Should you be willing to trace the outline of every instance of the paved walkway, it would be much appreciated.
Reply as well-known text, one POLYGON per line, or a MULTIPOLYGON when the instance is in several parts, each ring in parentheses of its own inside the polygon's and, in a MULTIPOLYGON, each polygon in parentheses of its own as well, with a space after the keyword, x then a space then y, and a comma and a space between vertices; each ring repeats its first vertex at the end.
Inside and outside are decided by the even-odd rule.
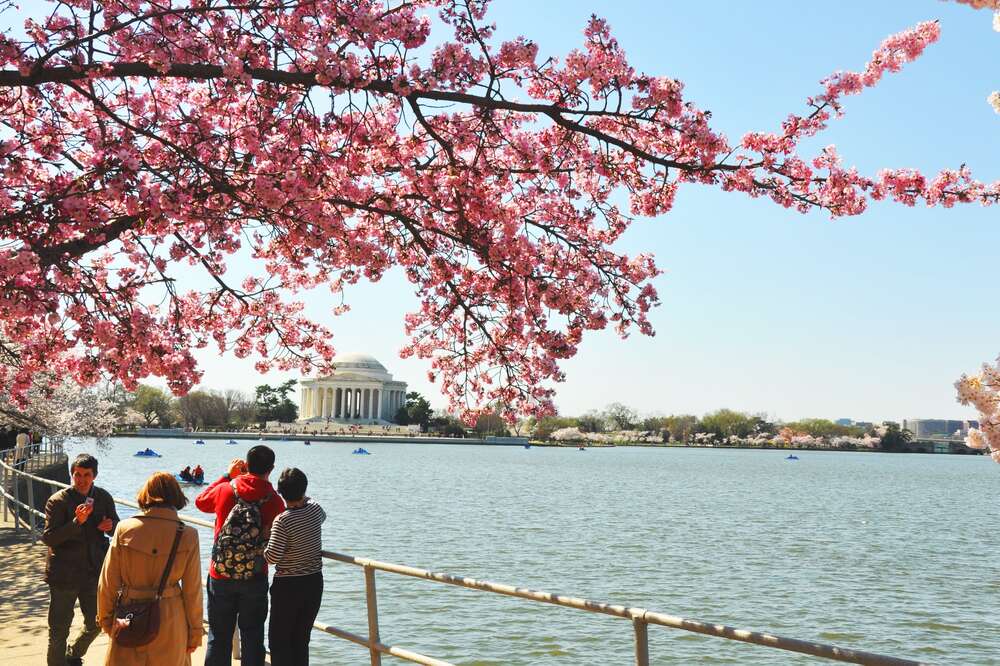
MULTIPOLYGON (((40 541, 33 546, 26 530, 15 531, 11 513, 5 523, 0 508, 0 602, 0 666, 42 666, 46 665, 48 588, 43 579, 46 548, 40 541)), ((103 665, 109 638, 102 633, 91 646, 84 660, 87 666, 103 665)), ((192 666, 204 666, 204 646, 192 655, 192 666)), ((77 608, 70 637, 74 636, 82 625, 82 617, 77 608)))

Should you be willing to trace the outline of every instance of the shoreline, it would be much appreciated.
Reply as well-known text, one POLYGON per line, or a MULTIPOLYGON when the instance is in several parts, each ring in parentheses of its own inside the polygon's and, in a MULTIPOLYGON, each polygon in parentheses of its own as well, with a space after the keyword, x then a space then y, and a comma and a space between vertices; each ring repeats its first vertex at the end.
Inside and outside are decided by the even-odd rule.
MULTIPOLYGON (((519 441, 488 441, 478 438, 441 437, 421 435, 329 434, 319 435, 296 433, 262 433, 193 431, 189 432, 139 433, 125 431, 112 433, 111 437, 134 438, 196 440, 243 440, 273 442, 298 442, 323 443, 372 442, 422 444, 440 444, 474 446, 524 447, 524 443, 519 441)), ((582 442, 529 441, 529 447, 548 448, 591 449, 614 448, 694 449, 761 450, 795 452, 799 451, 844 453, 889 453, 939 455, 960 455, 969 456, 982 455, 981 452, 962 453, 958 452, 902 451, 885 451, 881 449, 847 449, 816 447, 793 448, 789 447, 763 446, 696 445, 672 443, 651 443, 647 442, 594 444, 582 442)))

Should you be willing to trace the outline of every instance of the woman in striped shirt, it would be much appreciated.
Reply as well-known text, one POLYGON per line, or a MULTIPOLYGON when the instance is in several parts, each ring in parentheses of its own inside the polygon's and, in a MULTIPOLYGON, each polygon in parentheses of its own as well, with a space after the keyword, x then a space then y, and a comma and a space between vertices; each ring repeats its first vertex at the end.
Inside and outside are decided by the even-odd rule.
POLYGON ((310 660, 308 653, 311 629, 319 610, 323 592, 321 525, 327 516, 321 506, 306 496, 307 476, 298 468, 288 468, 281 473, 277 485, 278 492, 285 501, 287 509, 275 518, 264 554, 267 563, 275 565, 275 573, 271 588, 271 605, 268 635, 272 666, 307 666, 310 660))

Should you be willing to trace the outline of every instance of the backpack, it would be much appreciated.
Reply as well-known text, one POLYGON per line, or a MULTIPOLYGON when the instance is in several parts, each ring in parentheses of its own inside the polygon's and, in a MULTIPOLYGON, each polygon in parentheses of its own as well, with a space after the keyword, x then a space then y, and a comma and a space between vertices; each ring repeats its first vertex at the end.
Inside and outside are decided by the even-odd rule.
POLYGON ((271 492, 258 502, 247 501, 240 497, 236 489, 235 480, 230 481, 236 501, 219 532, 212 549, 212 561, 215 572, 226 578, 238 580, 248 580, 264 573, 264 564, 263 551, 266 544, 263 535, 261 508, 271 497, 271 492))

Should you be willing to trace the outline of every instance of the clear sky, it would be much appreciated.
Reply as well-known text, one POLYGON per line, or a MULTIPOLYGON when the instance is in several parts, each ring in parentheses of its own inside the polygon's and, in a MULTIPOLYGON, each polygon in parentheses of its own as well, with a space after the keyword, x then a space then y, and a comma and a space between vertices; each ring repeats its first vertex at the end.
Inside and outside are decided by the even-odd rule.
MULTIPOLYGON (((830 221, 824 213, 797 214, 769 202, 689 184, 680 190, 673 212, 658 219, 637 221, 619 245, 626 252, 652 251, 665 272, 655 283, 664 304, 651 314, 657 337, 634 336, 624 342, 610 332, 589 335, 575 358, 564 364, 568 380, 556 388, 559 411, 572 415, 620 400, 644 414, 701 413, 721 407, 766 413, 773 418, 849 417, 861 420, 974 416, 955 402, 953 380, 1000 352, 1000 325, 991 249, 1000 246, 1000 208, 916 209, 876 203, 865 216, 830 221)), ((882 38, 925 19, 941 19, 943 37, 916 62, 861 95, 845 99, 846 116, 806 146, 805 155, 833 142, 846 162, 871 175, 884 167, 915 167, 928 172, 967 163, 981 180, 1000 179, 1000 119, 984 100, 1000 83, 1000 33, 992 32, 990 13, 939 0, 804 2, 793 0, 758 2, 649 2, 645 0, 495 0, 489 18, 498 24, 498 39, 522 34, 540 44, 540 57, 562 56, 581 43, 581 32, 591 12, 606 18, 637 70, 682 79, 686 98, 713 112, 713 123, 735 141, 748 130, 774 130, 789 112, 803 113, 805 97, 820 91, 819 80, 838 69, 861 69, 882 38)), ((418 304, 398 270, 375 285, 359 285, 347 293, 352 310, 334 320, 328 293, 309 295, 309 312, 332 328, 339 351, 373 353, 395 375, 442 407, 439 391, 426 380, 427 362, 397 358, 404 341, 402 316, 418 304)), ((262 381, 248 361, 201 352, 205 387, 248 389, 262 381)))

